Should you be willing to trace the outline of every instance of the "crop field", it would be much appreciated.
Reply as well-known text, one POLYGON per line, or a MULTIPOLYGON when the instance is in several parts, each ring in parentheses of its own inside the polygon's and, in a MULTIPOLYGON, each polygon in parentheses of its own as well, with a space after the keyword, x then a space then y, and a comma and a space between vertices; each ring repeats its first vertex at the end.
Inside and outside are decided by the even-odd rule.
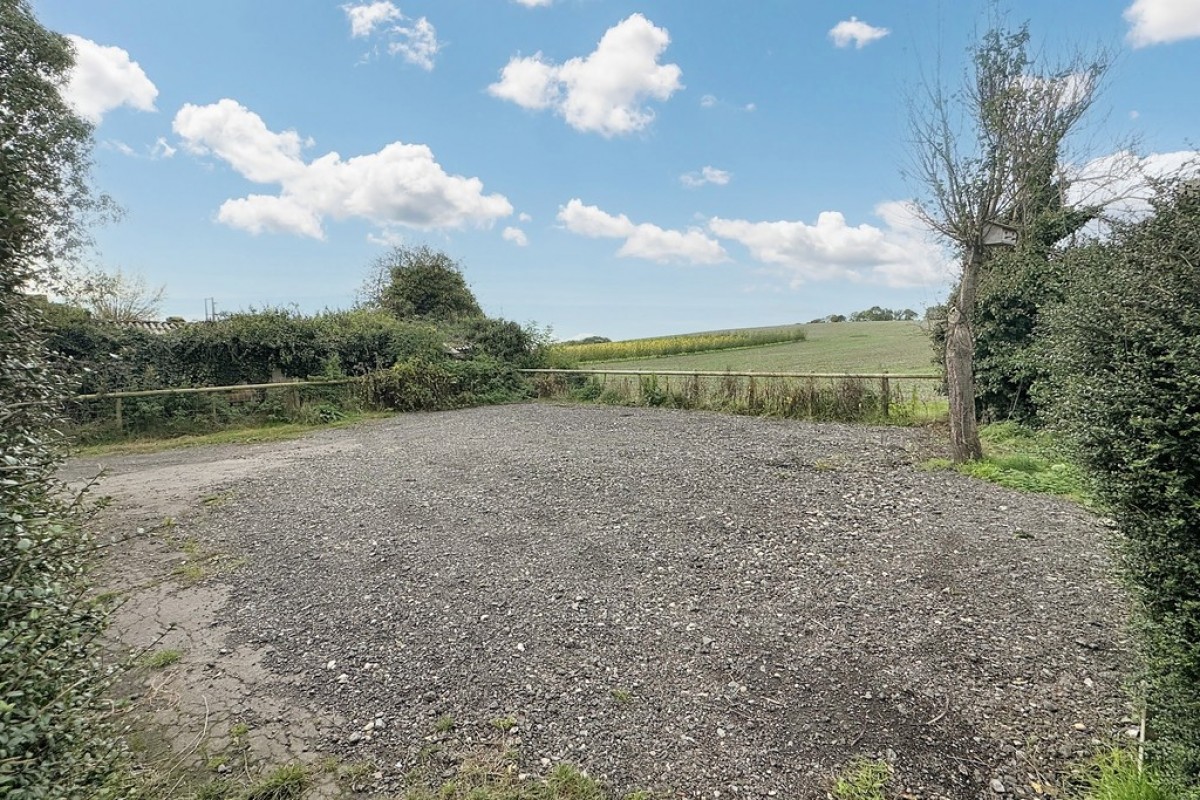
POLYGON ((701 352, 709 352, 795 342, 805 339, 804 326, 793 326, 701 333, 621 341, 583 344, 563 344, 555 347, 556 352, 574 361, 585 363, 660 357, 701 352))
MULTIPOLYGON (((804 339, 769 344, 764 341, 758 346, 707 352, 692 352, 633 360, 623 358, 589 363, 588 367, 610 366, 625 369, 725 371, 874 373, 914 374, 934 372, 933 353, 928 336, 919 322, 847 322, 843 323, 826 323, 701 334, 680 339, 758 332, 766 335, 797 331, 804 333, 804 339)), ((610 347, 633 343, 614 342, 610 347)))

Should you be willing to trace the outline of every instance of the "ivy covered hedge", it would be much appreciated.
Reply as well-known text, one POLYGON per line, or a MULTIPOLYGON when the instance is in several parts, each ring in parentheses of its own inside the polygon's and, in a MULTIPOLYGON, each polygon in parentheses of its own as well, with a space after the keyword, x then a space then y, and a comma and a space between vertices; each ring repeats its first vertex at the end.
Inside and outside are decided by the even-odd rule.
POLYGON ((1121 229, 1110 241, 1074 250, 1064 302, 1046 312, 1044 335, 1047 375, 1038 388, 1049 419, 1064 429, 1078 446, 1078 456, 1095 478, 1097 493, 1120 524, 1123 546, 1123 564, 1138 604, 1145 658, 1146 703, 1156 756, 1172 771, 1200 786, 1200 193, 1184 185, 1159 200, 1152 216, 1121 229))
POLYGON ((474 316, 445 321, 400 320, 386 310, 362 309, 306 315, 282 308, 233 314, 212 322, 193 323, 162 334, 102 322, 75 308, 47 304, 47 334, 61 369, 74 377, 80 393, 268 383, 279 377, 298 379, 376 376, 368 388, 305 389, 302 396, 287 396, 281 391, 259 391, 244 397, 220 395, 175 395, 124 400, 122 424, 118 428, 110 402, 93 401, 72 406, 77 435, 84 441, 101 441, 132 432, 165 435, 199 432, 244 423, 328 420, 362 405, 403 410, 446 408, 524 398, 531 390, 515 369, 544 363, 546 349, 536 331, 505 320, 474 316), (411 372, 412 386, 400 388, 398 376, 411 372), (433 391, 427 402, 417 402, 423 388, 433 391), (436 390, 445 375, 453 390, 436 390))

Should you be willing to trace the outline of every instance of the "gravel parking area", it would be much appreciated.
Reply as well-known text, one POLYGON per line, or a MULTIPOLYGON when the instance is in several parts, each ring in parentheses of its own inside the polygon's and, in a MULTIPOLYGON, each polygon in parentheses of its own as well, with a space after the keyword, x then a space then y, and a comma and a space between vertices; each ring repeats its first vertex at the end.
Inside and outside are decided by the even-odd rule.
MULTIPOLYGON (((885 759, 895 768, 894 790, 912 797, 1028 796, 1070 760, 1129 727, 1122 683, 1128 667, 1127 604, 1112 575, 1107 528, 1073 504, 916 467, 930 447, 922 431, 753 419, 697 412, 533 404, 411 415, 253 450, 254 468, 225 469, 222 502, 179 523, 205 547, 245 557, 241 568, 205 579, 201 588, 226 587, 224 604, 211 612, 224 650, 203 657, 210 672, 225 654, 262 654, 254 689, 326 723, 311 750, 376 764, 371 786, 378 797, 400 790, 410 769, 440 757, 449 776, 462 750, 501 732, 523 772, 538 775, 560 760, 577 764, 621 793, 641 788, 681 797, 824 797, 832 775, 856 755, 885 759)), ((226 465, 243 457, 224 449, 108 459, 115 476, 184 474, 219 456, 226 465)), ((268 714, 249 701, 241 715, 268 714)))

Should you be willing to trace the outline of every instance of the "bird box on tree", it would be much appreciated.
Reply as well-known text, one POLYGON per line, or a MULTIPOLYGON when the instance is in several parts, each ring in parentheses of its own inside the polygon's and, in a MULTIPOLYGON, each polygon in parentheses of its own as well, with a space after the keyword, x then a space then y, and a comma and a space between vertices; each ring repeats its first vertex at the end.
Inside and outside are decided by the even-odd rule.
POLYGON ((1019 239, 1019 234, 1017 228, 996 222, 986 222, 982 230, 982 243, 986 246, 996 245, 1010 247, 1015 247, 1019 239))

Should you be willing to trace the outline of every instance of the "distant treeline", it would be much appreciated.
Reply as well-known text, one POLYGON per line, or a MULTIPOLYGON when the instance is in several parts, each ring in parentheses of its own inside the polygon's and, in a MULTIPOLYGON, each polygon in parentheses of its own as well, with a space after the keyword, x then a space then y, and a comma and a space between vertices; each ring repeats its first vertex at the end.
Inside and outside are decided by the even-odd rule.
POLYGON ((847 322, 858 322, 867 321, 874 322, 897 321, 912 321, 918 318, 917 312, 907 308, 900 310, 896 310, 873 305, 871 308, 854 312, 847 316, 839 314, 832 314, 824 317, 811 320, 809 324, 847 322))

